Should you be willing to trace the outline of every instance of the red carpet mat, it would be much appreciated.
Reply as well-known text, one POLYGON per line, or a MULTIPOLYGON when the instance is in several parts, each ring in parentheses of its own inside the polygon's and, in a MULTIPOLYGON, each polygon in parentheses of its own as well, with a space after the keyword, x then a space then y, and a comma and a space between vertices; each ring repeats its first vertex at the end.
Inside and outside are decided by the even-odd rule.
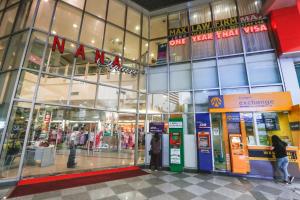
POLYGON ((19 181, 17 185, 8 197, 10 198, 28 195, 57 190, 86 185, 93 184, 110 181, 138 176, 149 174, 140 169, 139 167, 128 167, 124 168, 120 168, 98 171, 82 173, 62 175, 45 177, 37 178, 26 179, 19 181))

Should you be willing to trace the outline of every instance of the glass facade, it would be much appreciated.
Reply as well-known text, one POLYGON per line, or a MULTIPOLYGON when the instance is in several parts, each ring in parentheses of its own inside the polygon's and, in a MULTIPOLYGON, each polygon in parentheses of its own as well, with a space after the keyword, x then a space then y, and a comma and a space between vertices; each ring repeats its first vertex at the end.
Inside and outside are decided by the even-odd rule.
POLYGON ((150 17, 117 0, 87 0, 83 1, 65 0, 40 0, 16 1, 12 4, 7 4, 2 0, 0 4, 0 117, 1 151, 0 170, 3 178, 15 178, 56 173, 79 169, 86 170, 144 163, 145 132, 149 121, 162 121, 167 122, 169 117, 182 115, 186 134, 195 134, 194 118, 195 113, 208 112, 208 96, 212 95, 280 91, 284 90, 275 50, 271 44, 269 31, 263 30, 266 19, 258 17, 261 5, 260 1, 248 0, 238 1, 228 0, 195 7, 164 15, 150 17), (134 76, 115 70, 99 69, 94 60, 96 49, 105 52, 106 56, 112 60, 118 55, 121 64, 139 70, 139 74, 134 76), (77 144, 77 169, 67 168, 69 148, 73 141, 77 144), (52 50, 55 36, 65 40, 63 53, 52 50), (85 58, 73 56, 81 44, 84 45, 85 58), (246 18, 249 14, 255 16, 251 20, 246 18), (272 74, 265 78, 264 73, 272 74), (23 19, 25 12, 27 17, 23 19), (40 155, 45 154, 47 158, 40 155))

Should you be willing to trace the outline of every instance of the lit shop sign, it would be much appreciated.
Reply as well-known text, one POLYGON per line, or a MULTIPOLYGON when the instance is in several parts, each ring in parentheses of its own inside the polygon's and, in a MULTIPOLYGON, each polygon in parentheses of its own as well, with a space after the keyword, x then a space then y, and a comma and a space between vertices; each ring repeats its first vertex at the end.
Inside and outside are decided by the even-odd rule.
MULTIPOLYGON (((139 70, 129 67, 122 65, 121 65, 119 56, 115 56, 114 59, 105 56, 105 52, 101 52, 97 49, 96 48, 95 53, 94 63, 96 63, 99 68, 108 68, 110 72, 111 71, 114 70, 126 73, 135 76, 138 74, 139 70)), ((57 47, 59 51, 62 55, 63 51, 64 53, 65 39, 62 39, 61 43, 58 36, 54 36, 52 47, 52 51, 55 51, 57 47)), ((86 59, 85 54, 84 46, 81 44, 80 45, 75 52, 74 56, 77 57, 75 58, 80 57, 84 60, 86 59)))
POLYGON ((169 46, 185 45, 187 42, 187 38, 190 31, 192 36, 191 35, 192 42, 198 42, 212 40, 214 39, 214 34, 215 34, 216 39, 223 39, 231 37, 239 36, 240 34, 239 26, 238 22, 240 21, 242 29, 245 34, 261 32, 268 30, 266 25, 261 15, 253 14, 251 15, 243 16, 238 19, 238 17, 234 17, 227 19, 215 21, 214 23, 210 22, 199 24, 193 25, 189 27, 182 27, 174 29, 169 29, 169 46))

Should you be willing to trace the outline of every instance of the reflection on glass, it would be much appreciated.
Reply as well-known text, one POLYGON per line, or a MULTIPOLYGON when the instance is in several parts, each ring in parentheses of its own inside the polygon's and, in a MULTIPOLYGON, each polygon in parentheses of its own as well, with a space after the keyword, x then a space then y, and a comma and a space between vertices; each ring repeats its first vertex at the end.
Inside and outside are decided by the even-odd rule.
POLYGON ((36 85, 38 78, 38 73, 36 72, 34 72, 23 70, 20 77, 16 94, 16 98, 32 100, 33 98, 36 85))
POLYGON ((101 19, 105 19, 106 12, 106 8, 107 0, 87 0, 86 2, 86 6, 85 11, 97 16, 98 17, 103 18, 101 19))
POLYGON ((65 2, 66 2, 71 5, 75 7, 77 7, 81 9, 83 9, 84 3, 84 1, 80 0, 61 0, 65 2))
POLYGON ((140 35, 141 31, 141 25, 140 27, 141 19, 141 13, 140 13, 129 7, 128 6, 127 15, 127 20, 126 29, 130 31, 139 35, 140 35))
POLYGON ((218 88, 218 74, 216 64, 216 60, 208 60, 204 61, 198 62, 193 62, 192 66, 193 70, 193 87, 198 89, 213 88, 218 88))
POLYGON ((66 4, 59 2, 58 2, 52 26, 51 34, 58 35, 68 38, 77 42, 79 30, 81 22, 81 15, 82 17, 81 11, 78 10, 66 4))
POLYGON ((139 99, 139 113, 146 113, 146 102, 147 94, 141 93, 140 92, 139 99))
POLYGON ((85 60, 84 60, 80 57, 77 58, 76 61, 74 76, 74 78, 78 79, 91 81, 93 82, 97 82, 99 69, 94 60, 95 58, 95 49, 85 48, 85 60))
POLYGON ((94 107, 95 98, 96 92, 96 86, 97 85, 84 82, 78 81, 73 80, 72 85, 72 89, 70 99, 70 104, 82 107, 94 107))
MULTIPOLYGON (((129 89, 132 90, 137 90, 138 85, 137 83, 138 79, 138 75, 134 76, 133 76, 130 74, 126 73, 122 73, 121 86, 123 88, 129 89)), ((139 65, 135 63, 131 62, 127 60, 125 60, 123 64, 123 65, 128 67, 131 68, 139 70, 139 65)))
POLYGON ((141 56, 141 63, 145 65, 149 64, 148 63, 149 52, 148 54, 149 50, 148 52, 149 45, 149 42, 146 40, 142 40, 141 56))
POLYGON ((118 102, 119 89, 105 86, 99 85, 98 88, 97 99, 96 104, 96 108, 100 109, 117 110, 118 102))
POLYGON ((198 91, 194 93, 195 97, 194 96, 195 102, 195 111, 198 112, 208 112, 208 104, 209 104, 208 100, 209 96, 219 95, 219 91, 217 90, 211 90, 207 91, 206 90, 202 91, 198 91))
POLYGON ((149 94, 148 97, 147 105, 148 113, 151 114, 155 113, 168 112, 169 107, 168 102, 168 95, 162 94, 149 94))
POLYGON ((138 61, 139 60, 140 46, 140 41, 139 37, 136 36, 127 32, 126 33, 125 42, 124 51, 124 55, 125 57, 130 59, 134 61, 138 61))
POLYGON ((123 51, 122 52, 123 42, 124 32, 123 30, 111 25, 107 24, 106 27, 105 39, 104 44, 104 50, 108 51, 109 52, 121 55, 123 51))
POLYGON ((125 6, 122 2, 115 0, 110 0, 109 3, 108 13, 107 20, 119 26, 124 27, 125 20, 125 6))
POLYGON ((55 2, 55 0, 49 0, 47 1, 40 1, 40 3, 37 15, 35 21, 35 25, 33 25, 37 28, 48 32, 51 20, 53 10, 55 2))
POLYGON ((149 39, 149 18, 147 16, 143 16, 143 26, 142 37, 147 38, 145 39, 149 39))
POLYGON ((173 113, 179 112, 183 112, 185 113, 189 112, 193 112, 193 102, 192 93, 190 92, 173 92, 169 94, 169 106, 170 112, 175 112, 173 113))
POLYGON ((31 25, 33 21, 33 17, 35 9, 37 4, 37 0, 28 0, 21 6, 18 12, 19 12, 18 18, 15 27, 15 31, 21 30, 26 28, 30 26, 32 26, 31 25))
POLYGON ((150 19, 150 39, 160 38, 162 37, 166 37, 167 35, 167 16, 158 16, 150 19))
POLYGON ((3 16, 0 27, 0 37, 10 34, 12 30, 14 21, 15 19, 18 7, 19 6, 13 6, 13 7, 7 10, 3 13, 3 16))
POLYGON ((120 111, 129 112, 136 112, 137 104, 137 92, 129 91, 125 90, 121 90, 120 95, 119 109, 120 111))

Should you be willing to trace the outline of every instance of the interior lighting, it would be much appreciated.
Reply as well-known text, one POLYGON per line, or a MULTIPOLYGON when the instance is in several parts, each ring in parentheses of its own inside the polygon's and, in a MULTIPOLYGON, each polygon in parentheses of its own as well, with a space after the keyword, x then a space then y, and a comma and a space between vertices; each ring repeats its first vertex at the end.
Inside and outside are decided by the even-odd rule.
POLYGON ((258 5, 258 1, 255 1, 255 5, 257 6, 258 5))
POLYGON ((146 43, 145 46, 148 47, 148 43, 146 43))
POLYGON ((44 0, 44 2, 48 2, 48 0, 44 0))
POLYGON ((73 24, 73 28, 77 28, 79 26, 77 24, 73 24))
POLYGON ((194 14, 193 17, 195 19, 198 17, 197 14, 194 14))
POLYGON ((75 45, 73 44, 69 45, 72 47, 75 47, 75 45))
POLYGON ((135 28, 136 31, 139 31, 140 29, 139 25, 138 27, 137 25, 135 28))
POLYGON ((121 40, 118 38, 116 38, 115 41, 118 42, 121 40))
POLYGON ((154 57, 154 53, 151 53, 151 57, 154 57))
POLYGON ((56 34, 56 31, 54 30, 53 29, 52 34, 56 34))
POLYGON ((91 40, 91 43, 94 44, 96 42, 93 40, 91 40))

